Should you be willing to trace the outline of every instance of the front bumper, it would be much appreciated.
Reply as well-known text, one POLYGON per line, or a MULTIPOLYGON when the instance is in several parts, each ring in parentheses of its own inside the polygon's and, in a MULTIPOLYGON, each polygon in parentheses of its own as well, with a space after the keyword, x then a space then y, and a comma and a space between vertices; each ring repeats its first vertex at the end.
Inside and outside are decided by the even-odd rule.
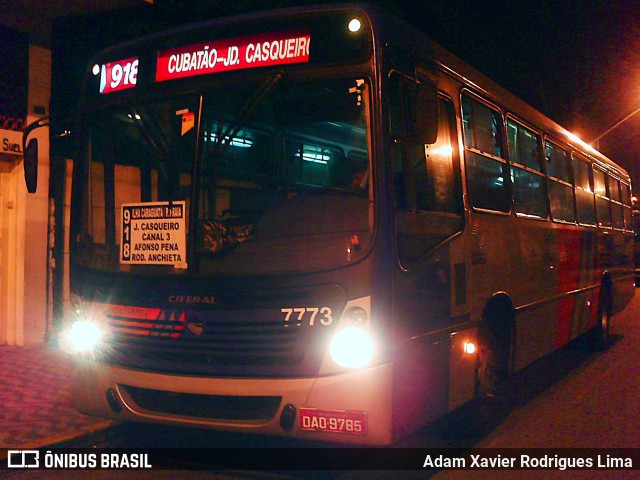
POLYGON ((392 365, 388 364, 324 377, 279 379, 213 378, 152 373, 97 363, 86 358, 79 358, 74 383, 74 397, 77 409, 86 414, 121 420, 168 424, 208 428, 229 431, 293 437, 303 439, 355 444, 386 445, 392 443, 392 365), (281 420, 284 411, 291 412, 291 405, 299 412, 301 407, 331 411, 364 412, 366 417, 366 434, 344 432, 340 433, 314 430, 303 430, 297 414, 294 421, 283 427, 281 420))

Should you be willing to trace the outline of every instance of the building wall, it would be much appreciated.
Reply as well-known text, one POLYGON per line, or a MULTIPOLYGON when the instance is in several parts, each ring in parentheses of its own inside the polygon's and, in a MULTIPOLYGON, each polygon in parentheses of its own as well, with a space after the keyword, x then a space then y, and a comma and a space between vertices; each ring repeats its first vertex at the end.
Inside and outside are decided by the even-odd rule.
POLYGON ((9 94, 6 88, 2 92, 10 97, 10 103, 0 106, 0 117, 3 122, 2 137, 7 139, 11 148, 0 151, 0 344, 25 345, 41 343, 45 340, 49 319, 47 312, 47 248, 48 226, 49 141, 48 128, 36 130, 30 138, 37 138, 39 143, 39 186, 37 194, 28 194, 26 190, 22 157, 21 128, 40 117, 32 112, 48 114, 50 101, 51 65, 51 55, 48 49, 26 45, 27 52, 23 61, 28 63, 27 73, 21 81, 29 86, 16 86, 22 69, 14 68, 9 76, 1 79, 3 86, 10 85, 9 94), (11 97, 11 87, 16 90, 18 98, 11 97), (28 89, 28 99, 24 94, 28 89))
MULTIPOLYGON (((24 183, 23 168, 21 168, 21 177, 18 181, 18 190, 24 200, 25 209, 24 230, 25 241, 24 248, 24 309, 23 332, 24 344, 38 343, 44 340, 46 331, 51 322, 47 302, 47 293, 49 221, 49 128, 42 128, 34 132, 39 142, 38 191, 34 194, 28 194, 24 183)), ((31 45, 30 53, 28 111, 27 122, 30 123, 38 118, 31 112, 38 111, 49 112, 51 85, 51 50, 31 45)))
MULTIPOLYGON (((23 244, 23 233, 18 223, 19 212, 23 207, 17 203, 17 178, 19 169, 18 164, 19 158, 11 154, 3 153, 0 156, 0 328, 0 339, 1 343, 22 344, 22 337, 18 330, 18 324, 22 324, 22 313, 19 309, 22 304, 22 292, 20 287, 23 283, 23 274, 19 266, 24 257, 23 253, 20 251, 23 244)), ((18 132, 2 130, 3 145, 6 139, 17 139, 9 142, 17 142, 20 137, 18 132)))

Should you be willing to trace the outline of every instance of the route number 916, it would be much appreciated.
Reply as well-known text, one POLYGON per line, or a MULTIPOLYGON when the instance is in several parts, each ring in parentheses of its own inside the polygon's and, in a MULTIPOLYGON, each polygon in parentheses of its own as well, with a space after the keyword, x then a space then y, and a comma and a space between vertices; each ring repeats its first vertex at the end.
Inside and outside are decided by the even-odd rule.
POLYGON ((281 311, 285 315, 284 320, 284 327, 295 326, 299 327, 307 323, 310 327, 316 325, 316 322, 323 326, 330 326, 333 322, 332 311, 330 307, 324 306, 326 307, 302 307, 282 308, 281 311))

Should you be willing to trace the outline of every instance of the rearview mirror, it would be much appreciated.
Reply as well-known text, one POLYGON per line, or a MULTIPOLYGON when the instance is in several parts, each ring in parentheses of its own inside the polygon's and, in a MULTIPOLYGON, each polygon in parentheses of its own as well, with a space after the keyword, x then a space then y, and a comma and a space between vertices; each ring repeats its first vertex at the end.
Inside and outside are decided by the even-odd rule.
POLYGON ((24 154, 24 173, 26 186, 29 193, 35 193, 37 189, 38 171, 38 141, 34 138, 29 141, 24 154))
POLYGON ((36 138, 30 139, 27 145, 27 140, 31 132, 39 128, 49 125, 49 117, 44 117, 35 121, 26 127, 23 133, 23 137, 22 141, 24 154, 24 168, 25 182, 29 193, 35 193, 37 189, 38 165, 38 142, 36 138))
POLYGON ((436 86, 428 81, 417 82, 413 78, 395 71, 390 75, 389 92, 390 118, 391 134, 395 141, 417 145, 433 144, 437 141, 438 123, 438 95, 436 86))
POLYGON ((415 110, 415 115, 413 129, 413 142, 416 144, 432 144, 436 142, 438 129, 438 96, 436 86, 428 82, 423 82, 418 87, 415 110))

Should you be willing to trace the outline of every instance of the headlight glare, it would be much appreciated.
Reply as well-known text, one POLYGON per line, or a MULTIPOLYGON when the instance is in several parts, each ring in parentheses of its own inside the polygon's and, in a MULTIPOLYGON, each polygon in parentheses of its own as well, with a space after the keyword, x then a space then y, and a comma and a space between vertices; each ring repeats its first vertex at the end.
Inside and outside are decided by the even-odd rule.
POLYGON ((93 322, 79 320, 74 322, 69 330, 64 335, 64 342, 65 350, 75 353, 84 352, 90 350, 98 345, 102 337, 102 333, 98 325, 93 322))
POLYGON ((329 349, 332 359, 340 366, 346 368, 361 368, 366 366, 371 362, 374 352, 374 344, 372 339, 368 332, 362 329, 353 327, 349 327, 336 333, 331 341, 329 349))

